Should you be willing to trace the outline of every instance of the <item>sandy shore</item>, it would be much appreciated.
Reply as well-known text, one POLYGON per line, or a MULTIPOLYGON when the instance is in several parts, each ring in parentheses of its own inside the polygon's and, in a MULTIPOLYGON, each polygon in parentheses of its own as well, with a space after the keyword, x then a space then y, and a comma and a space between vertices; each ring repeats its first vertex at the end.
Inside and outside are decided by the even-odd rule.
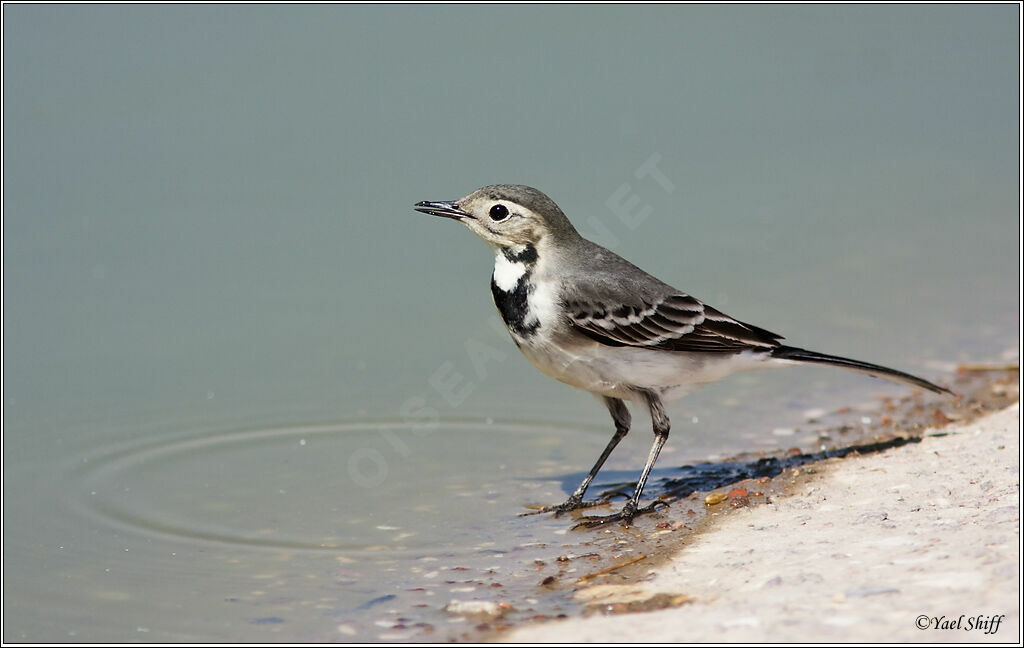
POLYGON ((878 454, 824 462, 794 492, 767 505, 735 511, 685 547, 677 556, 634 583, 580 587, 574 596, 613 609, 631 601, 670 600, 677 606, 650 612, 588 616, 528 625, 502 634, 500 640, 512 642, 896 642, 900 641, 1016 643, 1020 641, 1019 404, 972 423, 942 429, 949 434, 878 454))

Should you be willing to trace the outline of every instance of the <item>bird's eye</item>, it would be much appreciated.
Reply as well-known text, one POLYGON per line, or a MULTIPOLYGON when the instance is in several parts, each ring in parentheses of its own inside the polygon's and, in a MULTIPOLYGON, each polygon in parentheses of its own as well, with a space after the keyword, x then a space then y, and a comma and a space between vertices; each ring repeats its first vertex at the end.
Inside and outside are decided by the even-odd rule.
POLYGON ((500 221, 506 218, 509 214, 508 210, 504 205, 500 204, 494 204, 489 211, 490 218, 494 221, 500 221))

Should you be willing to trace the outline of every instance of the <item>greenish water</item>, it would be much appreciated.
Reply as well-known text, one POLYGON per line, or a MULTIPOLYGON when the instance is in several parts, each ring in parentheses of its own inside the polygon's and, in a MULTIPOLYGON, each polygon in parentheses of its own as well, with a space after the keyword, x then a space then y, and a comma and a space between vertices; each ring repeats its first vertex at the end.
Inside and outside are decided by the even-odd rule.
MULTIPOLYGON (((610 436, 608 414, 590 397, 538 374, 493 325, 489 251, 464 227, 411 211, 416 201, 455 199, 486 183, 526 183, 548 192, 586 235, 731 315, 784 334, 793 344, 898 367, 943 382, 956 362, 1015 360, 1019 354, 1019 43, 1017 6, 512 6, 4 6, 3 258, 4 640, 60 642, 403 640, 415 636, 415 623, 460 628, 441 608, 449 599, 478 597, 494 577, 509 591, 539 550, 567 539, 561 520, 514 517, 526 503, 560 501, 610 436), (459 567, 473 570, 482 584, 465 585, 459 567)), ((801 440, 772 433, 799 427, 807 410, 863 403, 903 388, 826 368, 739 375, 672 405, 673 431, 659 467, 801 440)), ((639 415, 636 429, 607 464, 617 478, 638 471, 651 440, 639 415)))

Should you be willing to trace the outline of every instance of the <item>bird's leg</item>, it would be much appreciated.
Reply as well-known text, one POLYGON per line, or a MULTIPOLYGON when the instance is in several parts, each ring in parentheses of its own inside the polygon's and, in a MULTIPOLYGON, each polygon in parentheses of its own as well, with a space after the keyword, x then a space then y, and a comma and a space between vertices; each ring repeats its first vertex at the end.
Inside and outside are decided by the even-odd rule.
POLYGON ((585 493, 605 462, 619 442, 628 434, 631 422, 631 415, 623 400, 604 396, 605 403, 608 408, 614 422, 616 430, 613 436, 588 474, 572 494, 567 501, 557 507, 557 512, 561 513, 573 510, 582 506, 585 493))
POLYGON ((657 502, 643 509, 639 508, 639 501, 651 471, 669 434, 670 428, 670 422, 660 398, 656 393, 648 391, 643 393, 650 410, 655 438, 647 460, 632 496, 620 513, 609 516, 600 516, 584 517, 577 527, 589 527, 601 525, 620 520, 624 525, 628 525, 639 512, 647 512, 657 507, 657 502))
POLYGON ((567 500, 560 505, 544 507, 524 515, 548 512, 554 512, 556 516, 566 512, 603 502, 584 504, 583 498, 589 486, 605 462, 619 442, 628 434, 631 422, 631 415, 623 400, 610 397, 602 397, 608 408, 614 422, 616 430, 613 436, 588 474, 567 500))
POLYGON ((632 497, 621 512, 623 522, 628 524, 639 510, 639 501, 649 476, 664 444, 668 438, 670 429, 670 422, 660 398, 652 392, 646 392, 645 396, 650 410, 655 438, 648 457, 632 497))

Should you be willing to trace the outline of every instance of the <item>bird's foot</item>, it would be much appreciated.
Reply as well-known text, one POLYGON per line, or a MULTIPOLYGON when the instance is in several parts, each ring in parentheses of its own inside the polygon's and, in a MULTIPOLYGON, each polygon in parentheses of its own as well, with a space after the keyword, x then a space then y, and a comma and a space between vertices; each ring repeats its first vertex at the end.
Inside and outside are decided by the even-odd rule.
POLYGON ((652 512, 663 506, 669 506, 666 502, 660 500, 656 500, 647 506, 640 508, 632 501, 627 502, 627 503, 620 512, 606 516, 581 516, 580 520, 571 528, 575 529, 600 527, 611 523, 618 522, 623 526, 628 527, 636 516, 652 512))
POLYGON ((583 501, 582 495, 580 496, 573 495, 567 500, 561 504, 557 505, 541 506, 525 513, 520 514, 520 517, 545 513, 554 513, 555 517, 574 510, 585 508, 589 508, 606 504, 610 501, 610 497, 605 496, 589 501, 583 501))

